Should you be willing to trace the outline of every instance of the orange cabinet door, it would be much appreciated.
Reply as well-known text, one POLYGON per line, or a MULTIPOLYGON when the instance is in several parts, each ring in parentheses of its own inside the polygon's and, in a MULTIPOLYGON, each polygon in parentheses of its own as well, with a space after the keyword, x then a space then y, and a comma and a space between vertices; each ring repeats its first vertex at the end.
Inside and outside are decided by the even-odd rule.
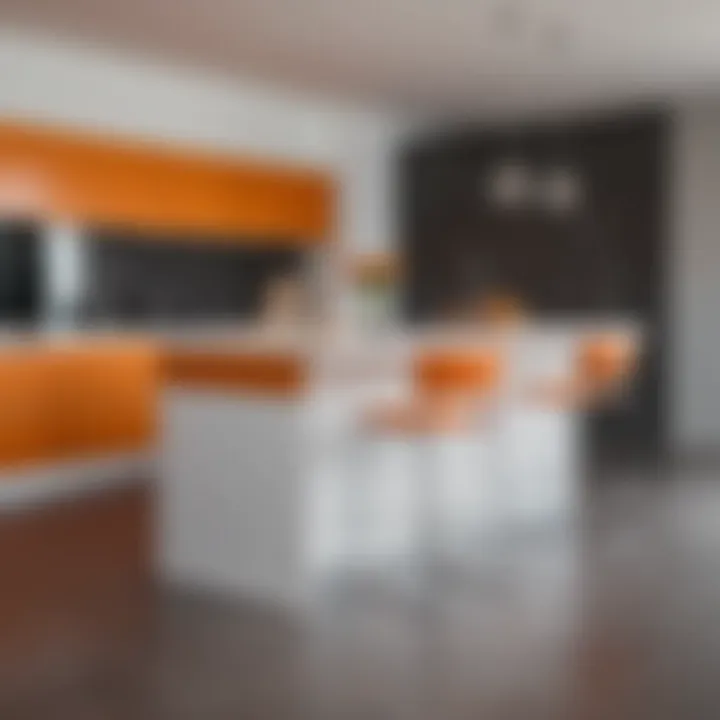
POLYGON ((60 354, 56 370, 56 421, 60 432, 62 453, 66 457, 78 457, 116 452, 138 451, 150 448, 156 436, 157 414, 157 400, 159 388, 158 357, 151 346, 117 343, 100 344, 68 350, 60 354))
POLYGON ((60 449, 60 439, 57 435, 54 404, 55 392, 55 376, 52 354, 16 348, 9 348, 0 353, 0 467, 9 468, 24 464, 44 461, 56 456, 60 449))

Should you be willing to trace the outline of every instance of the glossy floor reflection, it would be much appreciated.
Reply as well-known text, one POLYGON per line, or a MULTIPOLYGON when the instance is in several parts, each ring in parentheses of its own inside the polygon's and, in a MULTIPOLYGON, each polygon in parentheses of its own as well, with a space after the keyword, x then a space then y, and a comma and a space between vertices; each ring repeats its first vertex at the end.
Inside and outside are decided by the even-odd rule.
POLYGON ((575 720, 707 719, 720 717, 720 630, 720 471, 684 471, 673 478, 612 482, 594 492, 577 535, 551 529, 497 538, 495 549, 453 564, 367 568, 341 574, 321 592, 305 618, 291 618, 278 611, 226 599, 160 594, 149 631, 131 641, 119 642, 117 637, 87 663, 77 662, 55 678, 37 678, 29 685, 4 689, 0 717, 9 720, 32 718, 125 718, 155 720, 170 718, 216 718, 344 720, 566 719, 575 720))

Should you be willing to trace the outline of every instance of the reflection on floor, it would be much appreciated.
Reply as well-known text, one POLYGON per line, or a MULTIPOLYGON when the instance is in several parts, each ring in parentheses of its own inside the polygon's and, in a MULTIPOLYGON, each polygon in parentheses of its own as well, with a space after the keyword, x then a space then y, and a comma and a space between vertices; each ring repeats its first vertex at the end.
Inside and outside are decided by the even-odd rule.
POLYGON ((122 643, 117 637, 87 663, 70 643, 62 672, 35 677, 31 684, 3 688, 0 716, 5 720, 33 718, 130 718, 134 720, 180 718, 416 720, 495 719, 699 720, 720 717, 720 630, 720 471, 688 471, 671 478, 606 484, 591 497, 583 524, 574 536, 549 528, 530 534, 497 536, 495 549, 453 564, 371 568, 339 577, 318 596, 307 617, 291 619, 278 611, 222 599, 160 594, 149 631, 122 643))

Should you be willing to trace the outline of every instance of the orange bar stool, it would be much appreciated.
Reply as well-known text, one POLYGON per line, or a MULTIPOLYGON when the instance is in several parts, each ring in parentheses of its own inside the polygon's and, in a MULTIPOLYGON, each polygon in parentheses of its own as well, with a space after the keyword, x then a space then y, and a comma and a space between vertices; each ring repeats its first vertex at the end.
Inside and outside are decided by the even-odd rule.
MULTIPOLYGON (((364 416, 363 429, 364 438, 375 441, 400 441, 410 452, 411 474, 408 478, 417 514, 413 521, 422 542, 428 541, 425 551, 432 552, 435 547, 434 531, 437 525, 437 512, 439 500, 438 482, 450 482, 453 472, 462 472, 467 476, 483 475, 481 463, 472 461, 478 456, 471 454, 488 434, 486 424, 493 416, 494 402, 501 385, 503 363, 498 349, 459 349, 424 350, 414 360, 412 366, 412 396, 406 400, 374 407, 364 416), (463 456, 467 462, 446 462, 448 455, 442 451, 460 440, 468 453, 463 456)), ((467 513, 467 501, 464 508, 467 513)))
POLYGON ((629 388, 629 384, 637 371, 640 354, 640 346, 636 339, 625 336, 608 336, 588 339, 581 347, 578 355, 577 362, 580 377, 584 379, 586 399, 592 403, 601 403, 614 400, 629 388))
POLYGON ((498 385, 500 377, 500 364, 498 354, 492 351, 439 350, 424 352, 414 360, 413 375, 413 397, 403 402, 381 405, 370 410, 365 419, 364 427, 368 432, 391 435, 438 435, 468 432, 482 402, 489 399, 498 385))
POLYGON ((589 410, 600 405, 615 401, 629 389, 629 385, 637 370, 640 354, 640 346, 638 340, 627 335, 613 334, 604 334, 590 337, 582 341, 575 355, 570 377, 539 382, 531 390, 531 396, 534 401, 556 409, 577 410, 589 410))
MULTIPOLYGON (((580 339, 559 364, 567 363, 565 370, 557 370, 557 377, 552 377, 552 370, 546 369, 547 377, 519 379, 518 395, 506 417, 501 420, 500 483, 504 495, 503 512, 504 519, 527 526, 552 522, 561 525, 565 519, 571 525, 581 504, 585 463, 584 414, 606 404, 617 402, 629 388, 637 368, 640 350, 638 339, 622 333, 601 333, 580 339)), ((528 371, 532 373, 531 358, 528 371)))

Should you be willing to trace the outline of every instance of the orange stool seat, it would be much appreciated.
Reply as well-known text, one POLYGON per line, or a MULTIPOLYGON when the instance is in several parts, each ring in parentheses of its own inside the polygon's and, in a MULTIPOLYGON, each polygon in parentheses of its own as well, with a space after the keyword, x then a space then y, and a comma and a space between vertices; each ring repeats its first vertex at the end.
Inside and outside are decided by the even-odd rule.
POLYGON ((415 361, 413 371, 414 397, 405 402, 376 406, 367 414, 365 427, 376 433, 419 435, 444 435, 462 432, 470 428, 475 415, 478 401, 488 396, 497 388, 500 378, 500 363, 498 355, 493 351, 440 350, 423 352, 415 361))
POLYGON ((542 404, 556 408, 587 408, 612 398, 621 390, 632 377, 637 368, 639 357, 639 344, 630 337, 608 334, 587 339, 582 343, 577 352, 571 377, 541 382, 531 389, 531 398, 542 404))
POLYGON ((467 397, 471 395, 475 397, 485 395, 497 387, 500 377, 501 363, 497 353, 489 350, 480 351, 462 350, 440 350, 423 352, 415 361, 414 373, 415 387, 418 393, 428 396, 454 395, 467 397))

